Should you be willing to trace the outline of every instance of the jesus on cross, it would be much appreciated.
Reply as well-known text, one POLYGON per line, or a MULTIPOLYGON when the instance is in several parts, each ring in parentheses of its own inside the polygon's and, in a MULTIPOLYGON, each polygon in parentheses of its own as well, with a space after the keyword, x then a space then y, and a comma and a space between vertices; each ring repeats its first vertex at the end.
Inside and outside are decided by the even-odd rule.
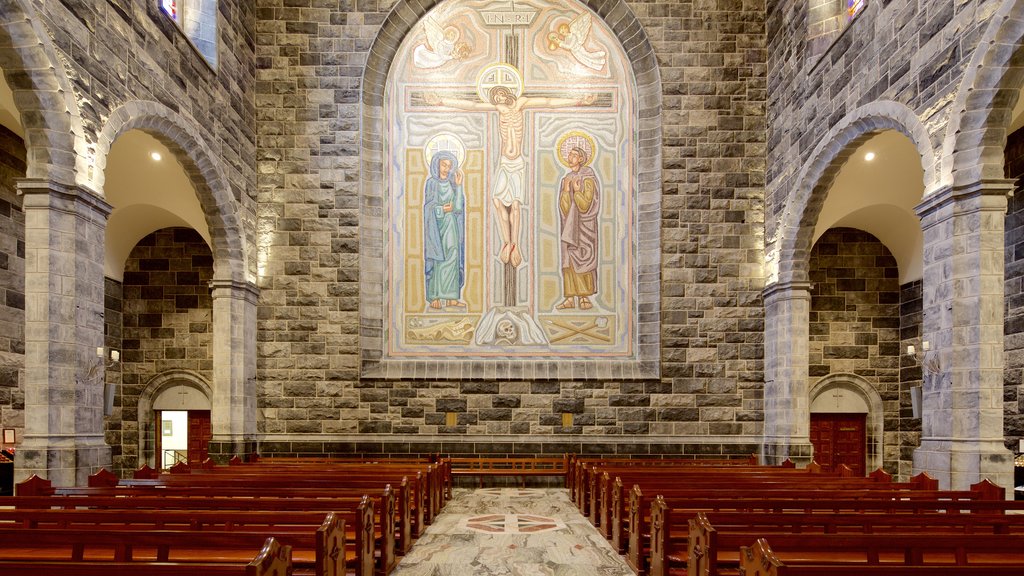
POLYGON ((521 229, 521 208, 526 198, 526 161, 522 153, 525 126, 524 111, 533 108, 558 108, 589 105, 597 98, 591 94, 573 98, 527 97, 521 95, 522 81, 517 68, 507 64, 496 64, 485 69, 477 86, 481 102, 444 97, 434 93, 425 94, 424 98, 428 104, 469 111, 497 111, 501 152, 495 175, 492 193, 492 203, 502 245, 498 255, 500 261, 515 268, 522 264, 523 256, 518 245, 521 229))

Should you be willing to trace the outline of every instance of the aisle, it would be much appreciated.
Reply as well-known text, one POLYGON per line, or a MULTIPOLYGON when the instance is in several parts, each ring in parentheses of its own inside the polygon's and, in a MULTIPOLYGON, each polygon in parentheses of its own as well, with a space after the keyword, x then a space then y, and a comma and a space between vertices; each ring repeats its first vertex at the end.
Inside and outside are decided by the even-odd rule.
POLYGON ((635 576, 632 571, 574 505, 566 489, 534 489, 492 488, 474 490, 456 489, 452 500, 393 572, 393 576, 457 576, 480 575, 542 576, 635 576))

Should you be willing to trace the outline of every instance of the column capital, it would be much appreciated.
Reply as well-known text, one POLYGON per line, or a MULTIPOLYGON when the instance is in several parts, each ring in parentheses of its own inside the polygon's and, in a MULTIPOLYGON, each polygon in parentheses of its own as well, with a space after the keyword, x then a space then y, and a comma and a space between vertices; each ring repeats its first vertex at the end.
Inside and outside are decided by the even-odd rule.
MULTIPOLYGON (((994 197, 1004 199, 1012 193, 1015 186, 1015 179, 984 179, 972 183, 956 186, 948 185, 938 189, 924 197, 921 203, 915 207, 915 212, 922 219, 953 203, 958 203, 983 197, 994 197)), ((991 206, 992 210, 1005 210, 1005 204, 996 203, 991 206)))
POLYGON ((100 195, 88 188, 80 185, 69 185, 46 179, 34 179, 26 178, 17 180, 17 194, 24 196, 24 208, 48 208, 69 210, 75 204, 86 207, 106 218, 112 213, 113 206, 104 200, 100 195))
POLYGON ((224 298, 239 298, 247 300, 250 303, 257 304, 260 292, 259 288, 253 282, 246 282, 227 279, 223 280, 216 279, 209 281, 209 286, 213 299, 224 298))
POLYGON ((798 299, 810 299, 811 283, 802 281, 787 281, 785 282, 778 282, 768 286, 762 292, 764 298, 766 302, 771 301, 798 299))

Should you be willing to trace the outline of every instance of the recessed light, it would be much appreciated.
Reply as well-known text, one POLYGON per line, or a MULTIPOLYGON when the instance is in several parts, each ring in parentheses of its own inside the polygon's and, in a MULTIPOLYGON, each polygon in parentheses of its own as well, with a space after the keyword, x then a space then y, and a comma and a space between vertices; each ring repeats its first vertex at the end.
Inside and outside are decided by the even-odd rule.
POLYGON ((162 160, 162 156, 159 152, 155 151, 154 151, 152 152, 151 152, 150 156, 153 161, 160 161, 162 160))
POLYGON ((864 157, 865 161, 869 162, 874 160, 876 156, 877 155, 873 152, 867 152, 864 157))

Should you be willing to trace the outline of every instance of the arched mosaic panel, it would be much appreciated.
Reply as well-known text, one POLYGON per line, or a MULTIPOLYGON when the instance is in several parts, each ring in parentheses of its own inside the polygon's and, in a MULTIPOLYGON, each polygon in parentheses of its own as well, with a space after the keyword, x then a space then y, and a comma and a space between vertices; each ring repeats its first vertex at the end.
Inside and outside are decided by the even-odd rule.
MULTIPOLYGON (((632 69, 619 41, 600 18, 579 3, 556 0, 507 2, 454 0, 438 4, 410 30, 393 60, 385 90, 385 206, 384 359, 485 359, 637 361, 637 141, 636 89, 632 69)), ((592 376, 612 376, 596 370, 592 376)))

